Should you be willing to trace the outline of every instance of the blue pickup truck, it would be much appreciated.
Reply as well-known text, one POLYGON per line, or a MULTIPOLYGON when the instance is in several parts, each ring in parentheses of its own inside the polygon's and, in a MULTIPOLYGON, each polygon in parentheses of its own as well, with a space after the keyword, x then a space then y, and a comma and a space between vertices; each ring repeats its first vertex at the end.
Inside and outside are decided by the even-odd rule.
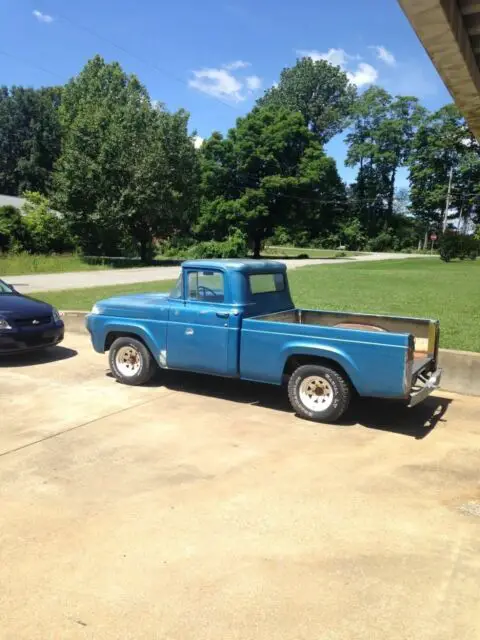
POLYGON ((291 299, 285 265, 272 261, 244 260, 199 260, 184 262, 176 285, 170 294, 146 294, 115 297, 97 302, 86 320, 94 348, 99 354, 109 350, 109 362, 112 373, 120 382, 131 385, 145 384, 159 368, 191 371, 278 385, 286 384, 291 405, 300 417, 319 422, 335 422, 346 411, 353 393, 365 396, 406 400, 412 406, 426 398, 440 383, 441 371, 438 367, 439 323, 433 320, 314 310, 296 308, 291 299))

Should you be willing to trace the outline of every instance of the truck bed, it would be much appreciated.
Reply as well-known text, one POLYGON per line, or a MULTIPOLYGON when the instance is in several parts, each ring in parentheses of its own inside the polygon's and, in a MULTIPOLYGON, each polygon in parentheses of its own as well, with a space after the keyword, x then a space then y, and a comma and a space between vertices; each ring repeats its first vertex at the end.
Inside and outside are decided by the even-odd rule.
POLYGON ((363 331, 413 334, 415 343, 414 366, 415 371, 420 370, 435 356, 438 339, 438 323, 432 320, 367 314, 310 310, 296 309, 260 316, 259 320, 267 321, 340 328, 363 331))
POLYGON ((360 395, 383 397, 407 397, 419 377, 434 367, 438 345, 438 322, 422 319, 339 312, 320 311, 293 308, 288 310, 243 319, 240 346, 240 369, 243 377, 257 381, 266 380, 279 383, 272 372, 285 371, 283 363, 287 362, 291 354, 319 357, 337 362, 347 373, 360 395))

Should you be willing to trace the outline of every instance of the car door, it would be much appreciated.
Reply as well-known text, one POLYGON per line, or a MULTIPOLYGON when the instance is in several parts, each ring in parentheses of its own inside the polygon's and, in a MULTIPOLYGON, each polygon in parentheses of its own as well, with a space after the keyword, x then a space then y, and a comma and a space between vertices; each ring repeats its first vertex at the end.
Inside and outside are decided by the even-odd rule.
POLYGON ((169 368, 183 369, 220 375, 228 375, 228 348, 230 313, 225 301, 225 276, 220 270, 186 269, 184 273, 184 299, 172 300, 170 304, 169 321, 167 331, 167 363, 169 368))

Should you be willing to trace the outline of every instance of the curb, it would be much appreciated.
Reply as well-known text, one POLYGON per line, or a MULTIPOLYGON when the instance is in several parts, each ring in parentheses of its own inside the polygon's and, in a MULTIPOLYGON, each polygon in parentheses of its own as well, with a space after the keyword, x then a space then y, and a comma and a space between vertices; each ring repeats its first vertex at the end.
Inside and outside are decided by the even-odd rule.
MULTIPOLYGON (((480 396, 480 353, 441 349, 439 351, 439 364, 444 370, 441 385, 441 389, 451 392, 467 395, 480 396)), ((66 331, 74 333, 86 333, 85 322, 85 317, 88 312, 76 311, 67 311, 62 312, 66 331)))
POLYGON ((68 311, 61 311, 61 315, 65 326, 65 330, 69 332, 76 333, 87 333, 85 325, 85 317, 90 312, 76 311, 68 311))

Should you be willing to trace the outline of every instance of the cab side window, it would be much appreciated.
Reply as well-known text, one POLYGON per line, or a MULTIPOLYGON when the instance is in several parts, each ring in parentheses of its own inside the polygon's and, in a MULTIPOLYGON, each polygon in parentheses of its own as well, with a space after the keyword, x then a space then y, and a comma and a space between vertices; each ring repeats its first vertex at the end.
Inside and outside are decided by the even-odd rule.
POLYGON ((192 271, 188 273, 188 299, 206 302, 213 302, 220 303, 224 302, 224 276, 221 272, 213 271, 192 271))

